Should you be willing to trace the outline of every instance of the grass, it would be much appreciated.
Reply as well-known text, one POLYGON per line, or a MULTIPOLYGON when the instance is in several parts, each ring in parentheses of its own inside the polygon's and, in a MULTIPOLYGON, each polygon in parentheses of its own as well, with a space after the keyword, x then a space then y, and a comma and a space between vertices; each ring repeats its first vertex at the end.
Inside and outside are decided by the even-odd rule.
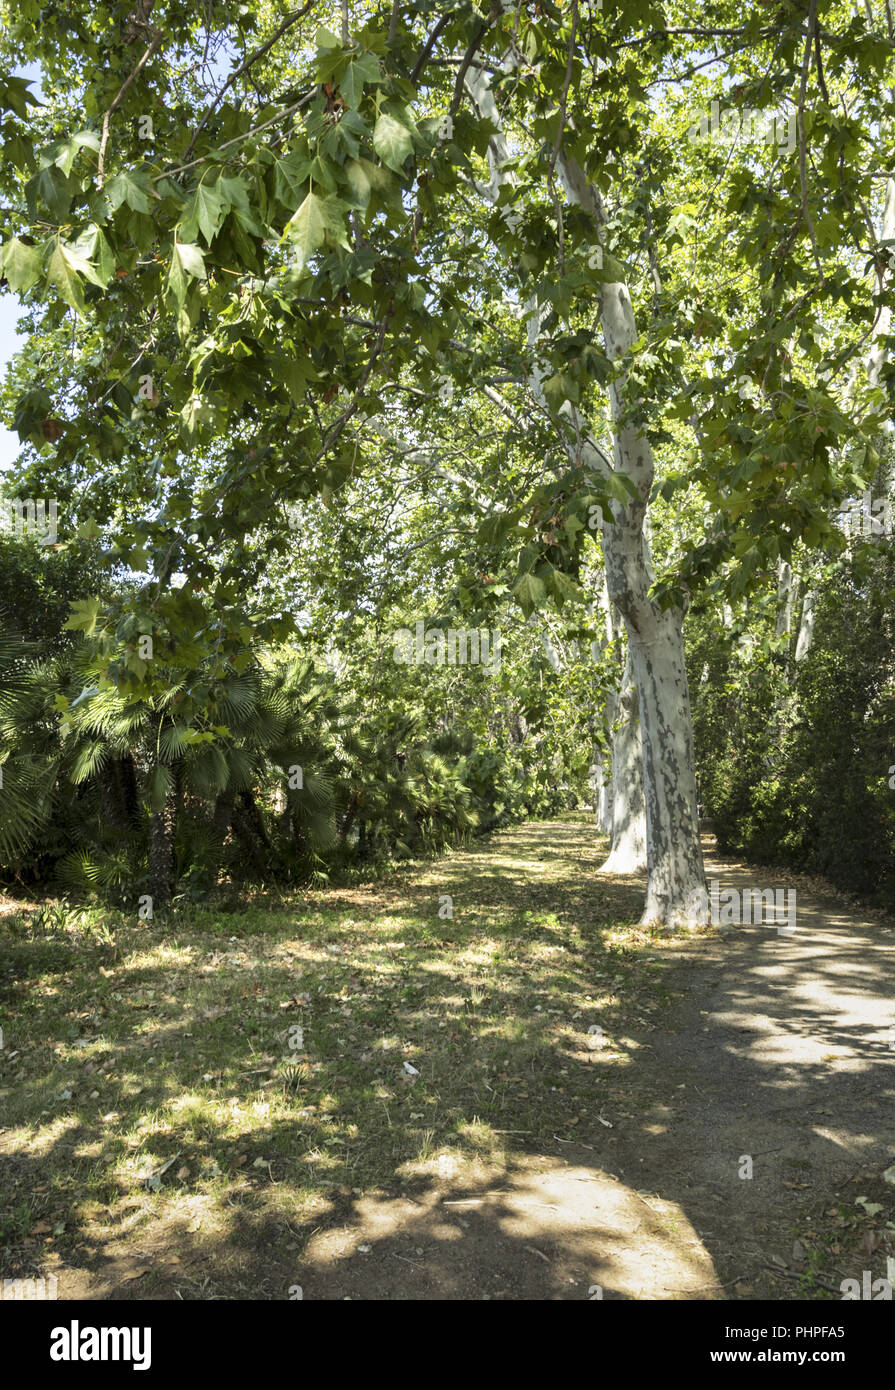
POLYGON ((560 825, 524 827, 435 861, 408 864, 385 881, 247 902, 239 913, 199 906, 150 924, 123 915, 15 905, 0 918, 0 1093, 1 1243, 3 1272, 38 1263, 48 1252, 89 1265, 110 1240, 136 1239, 161 1220, 172 1231, 263 1241, 271 1229, 293 1231, 299 1250, 312 1226, 342 1199, 388 1189, 466 1162, 501 1167, 508 1147, 549 1135, 586 1142, 606 1104, 625 1112, 624 1075, 637 1043, 627 1034, 664 1006, 660 939, 632 925, 639 899, 636 887, 595 880, 589 863, 570 881, 560 825), (438 916, 446 893, 453 899, 453 917, 438 916))

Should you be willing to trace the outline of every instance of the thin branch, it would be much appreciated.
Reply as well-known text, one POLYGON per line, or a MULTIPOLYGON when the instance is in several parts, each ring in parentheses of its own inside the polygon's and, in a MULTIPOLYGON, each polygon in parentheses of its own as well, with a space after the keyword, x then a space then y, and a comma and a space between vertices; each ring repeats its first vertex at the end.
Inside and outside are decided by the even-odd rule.
POLYGON ((123 100, 132 83, 160 45, 164 36, 163 31, 157 31, 143 55, 125 81, 111 105, 103 116, 101 141, 98 156, 97 187, 101 189, 104 177, 104 159, 110 132, 110 123, 111 117, 123 100))
POLYGON ((547 173, 548 188, 556 210, 558 234, 558 261, 561 274, 564 270, 565 256, 565 237, 562 207, 556 191, 554 176, 556 164, 561 148, 566 125, 568 97, 574 68, 574 53, 578 24, 578 7, 577 0, 571 0, 571 18, 565 77, 559 105, 559 118, 557 134, 547 173))
POLYGON ((410 80, 415 83, 426 64, 430 56, 435 43, 440 35, 454 17, 450 9, 436 24, 431 34, 427 40, 410 74, 410 80))
POLYGON ((801 76, 798 109, 799 147, 799 171, 801 192, 802 214, 811 240, 815 262, 820 280, 824 279, 813 223, 808 207, 808 197, 806 171, 806 137, 804 113, 812 44, 817 22, 817 0, 811 0, 807 23, 806 39, 801 76))
POLYGON ((490 17, 482 23, 464 55, 458 72, 453 96, 449 110, 451 116, 456 115, 461 102, 466 75, 472 63, 480 44, 492 21, 490 17))
POLYGON ((246 70, 267 52, 290 27, 300 21, 313 6, 315 0, 307 0, 306 4, 299 10, 291 13, 268 40, 251 54, 238 69, 234 71, 217 93, 192 137, 183 157, 188 160, 198 137, 226 92, 246 70))
POLYGON ((348 421, 358 408, 360 398, 365 390, 375 364, 381 353, 383 348, 389 320, 392 315, 387 311, 381 323, 378 339, 364 370, 352 401, 346 409, 326 431, 319 451, 314 463, 319 462, 340 436, 348 421))
POLYGON ((387 41, 390 47, 394 43, 397 33, 397 29, 400 16, 400 8, 401 0, 393 0, 392 12, 390 18, 387 41))
MULTIPOLYGON (((248 138, 270 127, 303 107, 316 95, 317 90, 315 86, 298 101, 275 116, 260 124, 227 141, 214 152, 218 154, 248 138)), ((165 170, 154 178, 152 182, 158 182, 162 179, 171 177, 203 164, 208 156, 202 156, 185 164, 165 170)))
POLYGON ((819 85, 825 101, 829 106, 830 100, 825 81, 822 62, 821 43, 819 30, 816 28, 814 33, 816 66, 819 85))

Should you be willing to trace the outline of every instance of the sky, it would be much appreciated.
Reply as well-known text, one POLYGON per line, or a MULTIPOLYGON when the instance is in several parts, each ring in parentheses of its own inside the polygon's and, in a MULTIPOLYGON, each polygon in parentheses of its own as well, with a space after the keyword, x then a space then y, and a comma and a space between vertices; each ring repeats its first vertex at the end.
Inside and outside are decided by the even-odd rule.
MULTIPOLYGON (((15 325, 22 311, 17 296, 4 292, 0 297, 0 372, 5 373, 8 362, 23 340, 15 331, 15 325)), ((0 424, 0 471, 5 471, 11 466, 21 447, 18 435, 0 424)))
MULTIPOLYGON (((23 311, 18 296, 8 291, 0 291, 0 381, 5 375, 7 366, 15 352, 24 343, 24 338, 16 333, 15 326, 23 311)), ((0 475, 10 469, 22 447, 18 434, 6 427, 6 422, 0 421, 0 475)), ((225 47, 215 52, 209 64, 210 71, 216 81, 224 81, 231 71, 231 62, 225 47)), ((29 63, 16 70, 16 75, 30 80, 33 84, 31 89, 39 100, 43 98, 40 67, 38 63, 29 63)))
MULTIPOLYGON (((14 353, 22 344, 25 339, 16 333, 16 324, 23 311, 18 296, 8 291, 0 292, 0 378, 5 377, 6 368, 14 353)), ((0 471, 8 471, 22 447, 17 434, 0 421, 0 471)), ((32 90, 38 98, 42 98, 41 76, 39 64, 25 64, 16 74, 32 81, 32 90)))

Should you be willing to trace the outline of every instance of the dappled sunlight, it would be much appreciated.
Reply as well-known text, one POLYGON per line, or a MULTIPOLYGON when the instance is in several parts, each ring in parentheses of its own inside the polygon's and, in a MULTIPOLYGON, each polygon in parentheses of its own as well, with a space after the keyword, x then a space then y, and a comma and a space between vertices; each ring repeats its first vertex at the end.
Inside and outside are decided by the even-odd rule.
POLYGON ((583 823, 551 822, 494 836, 500 872, 519 872, 513 886, 491 879, 488 841, 457 852, 418 879, 405 866, 386 892, 379 882, 345 895, 332 888, 277 916, 277 930, 253 930, 256 910, 227 916, 227 934, 193 931, 188 915, 164 928, 119 928, 112 946, 16 940, 6 952, 25 971, 32 951, 44 963, 30 1027, 11 1056, 15 1086, 3 1081, 7 1128, 0 1141, 23 1265, 53 1255, 80 1296, 286 1297, 296 1283, 311 1297, 589 1297, 593 1285, 615 1298, 720 1298, 756 1252, 785 1251, 797 1165, 810 1165, 820 1201, 864 1159, 883 1167, 893 1102, 891 939, 884 924, 840 928, 837 915, 801 899, 795 938, 758 926, 685 937, 638 927, 642 889, 629 879, 615 890, 594 872, 604 846, 583 823), (757 1180, 740 1181, 739 1157, 756 1154, 757 1180), (436 916, 441 891, 452 894, 453 918, 436 916))
POLYGON ((477 1295, 489 1298, 527 1297, 534 1279, 542 1297, 609 1299, 712 1297, 721 1295, 711 1260, 682 1211, 674 1204, 645 1198, 605 1174, 553 1160, 525 1160, 490 1171, 443 1156, 426 1165, 432 1186, 414 1187, 413 1198, 373 1196, 356 1201, 348 1221, 310 1239, 301 1269, 310 1296, 326 1297, 336 1278, 342 1288, 364 1288, 363 1297, 390 1298, 398 1279, 395 1262, 409 1264, 414 1272, 410 1297, 470 1297, 473 1270, 477 1295))

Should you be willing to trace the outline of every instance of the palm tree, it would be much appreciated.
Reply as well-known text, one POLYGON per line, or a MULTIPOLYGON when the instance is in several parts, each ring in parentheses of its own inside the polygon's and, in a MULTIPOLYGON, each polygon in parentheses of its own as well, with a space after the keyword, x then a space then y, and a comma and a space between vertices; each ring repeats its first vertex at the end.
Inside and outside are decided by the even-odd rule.
POLYGON ((0 632, 0 860, 9 863, 20 858, 31 846, 37 833, 51 813, 53 788, 60 759, 50 696, 53 687, 54 663, 41 664, 34 661, 32 647, 7 628, 0 632))
MULTIPOLYGON (((326 681, 315 672, 311 661, 294 659, 284 665, 258 664, 242 674, 208 682, 200 714, 187 722, 176 711, 186 687, 182 681, 157 698, 128 700, 113 688, 86 687, 71 711, 75 743, 70 776, 75 784, 94 782, 118 819, 114 830, 144 841, 145 887, 155 910, 169 903, 176 883, 179 846, 187 850, 179 865, 206 885, 215 879, 232 835, 231 856, 258 879, 285 872, 302 877, 319 867, 323 853, 334 843, 336 749, 331 730, 334 712, 326 681), (127 775, 142 785, 143 823, 127 807, 127 775), (301 767, 301 786, 290 787, 290 770, 301 767), (273 811, 280 792, 279 825, 273 811)), ((103 873, 83 854, 69 858, 68 871, 83 885, 102 883, 103 873)))

